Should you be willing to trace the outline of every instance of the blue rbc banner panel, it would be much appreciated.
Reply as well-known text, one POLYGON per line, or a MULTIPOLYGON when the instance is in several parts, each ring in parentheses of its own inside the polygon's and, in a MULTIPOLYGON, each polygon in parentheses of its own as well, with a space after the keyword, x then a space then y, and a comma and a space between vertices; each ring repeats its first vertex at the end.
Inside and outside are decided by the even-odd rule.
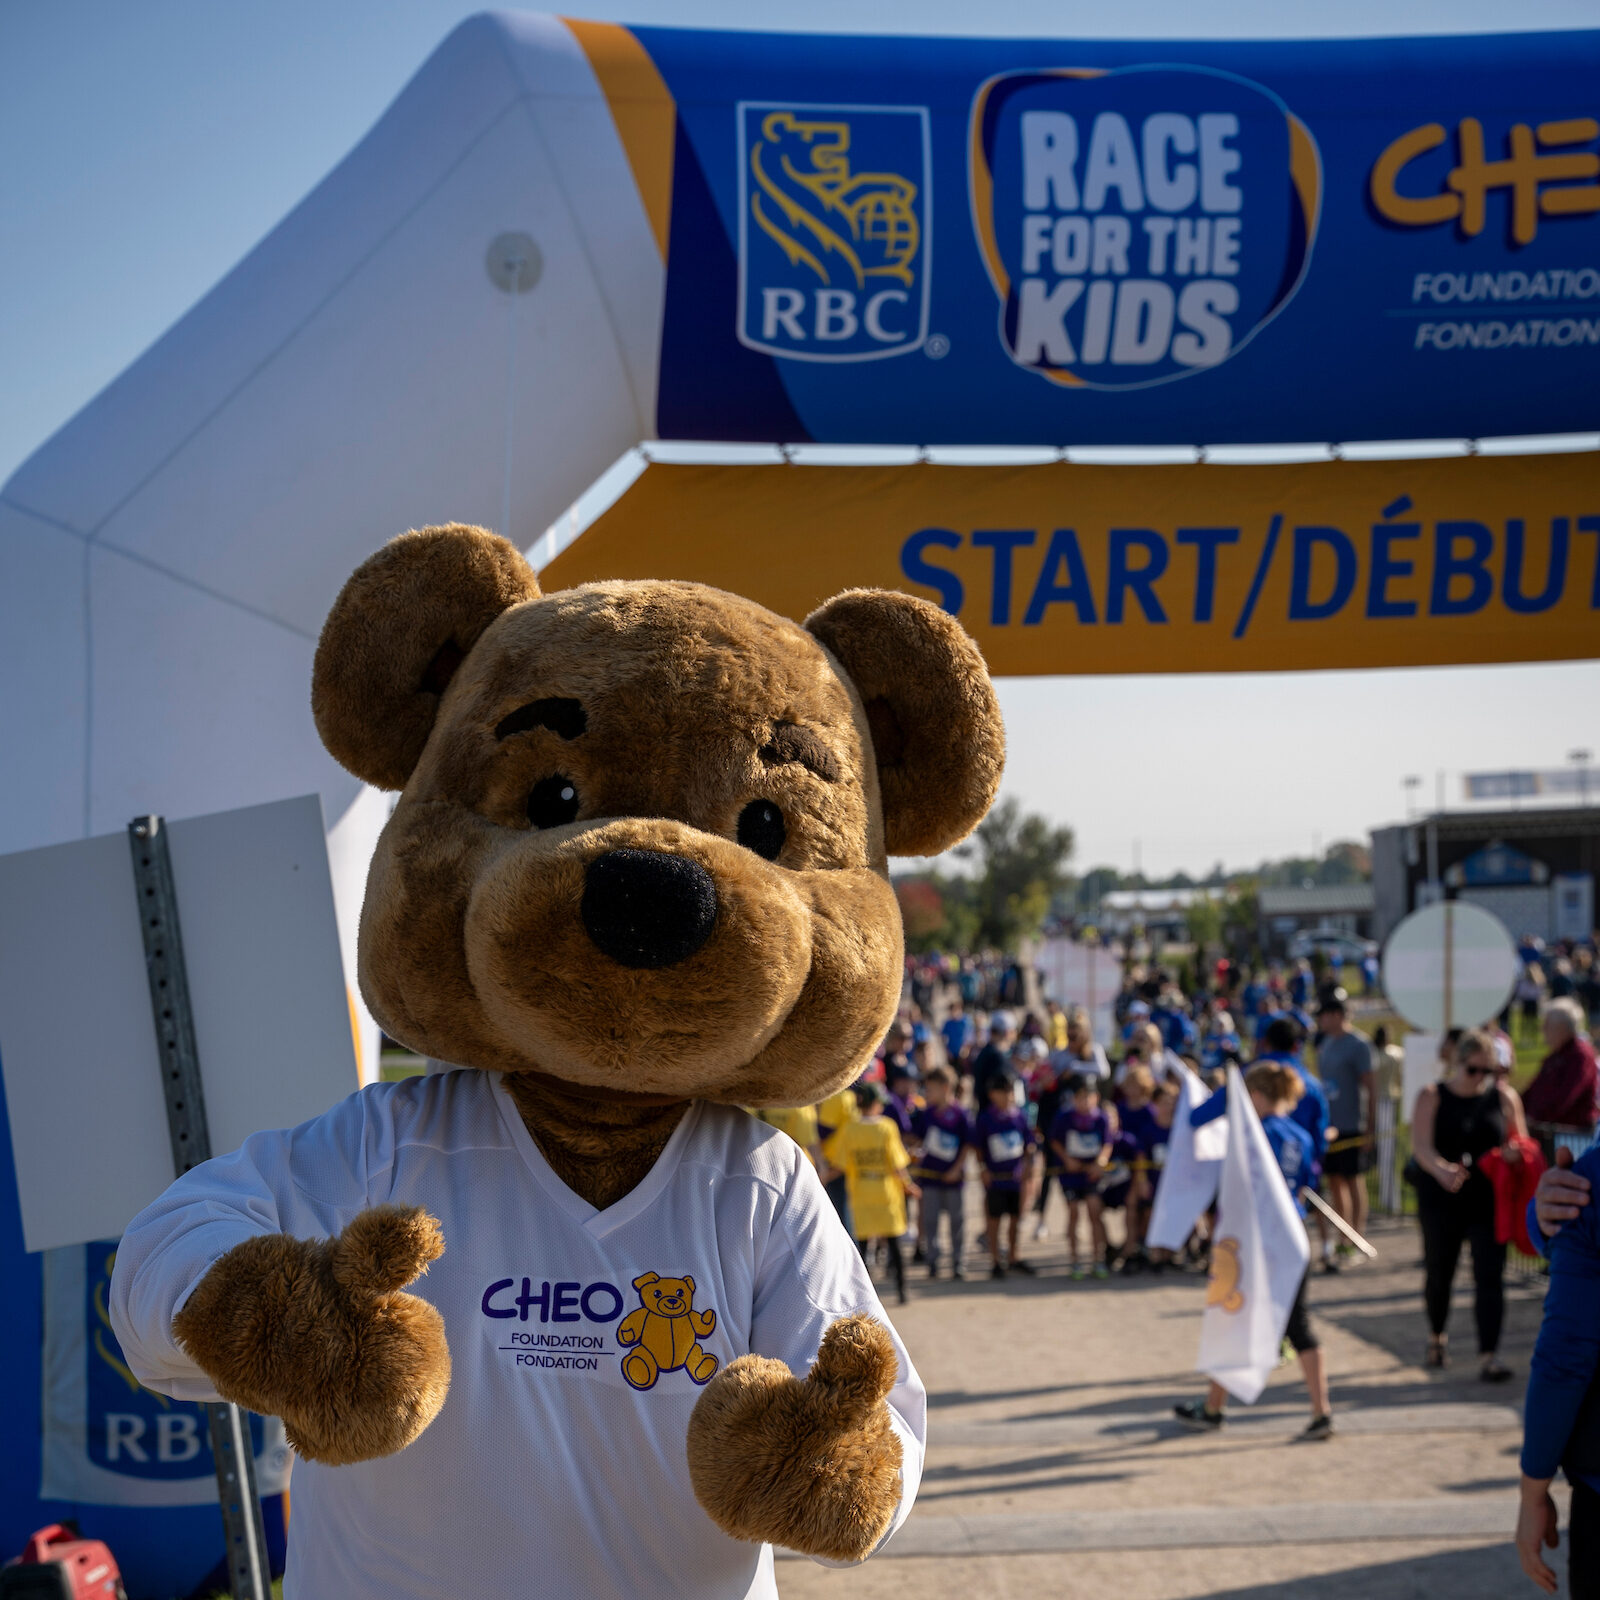
POLYGON ((1600 32, 1302 43, 1121 43, 798 37, 635 30, 671 93, 678 113, 657 428, 662 437, 875 443, 1221 443, 1515 434, 1600 428, 1600 32))

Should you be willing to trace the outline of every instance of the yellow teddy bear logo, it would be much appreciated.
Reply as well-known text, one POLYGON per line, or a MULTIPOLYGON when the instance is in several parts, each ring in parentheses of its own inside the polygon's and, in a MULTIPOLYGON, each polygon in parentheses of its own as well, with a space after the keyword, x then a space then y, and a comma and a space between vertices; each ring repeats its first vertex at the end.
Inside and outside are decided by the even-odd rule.
POLYGON ((622 1375, 631 1386, 640 1391, 652 1389, 661 1373, 683 1369, 697 1386, 704 1386, 719 1368, 718 1359, 703 1350, 698 1340, 710 1336, 717 1322, 715 1310, 695 1311, 692 1306, 695 1283, 693 1277, 664 1278, 652 1271, 633 1279, 633 1287, 640 1293, 641 1305, 624 1319, 617 1329, 617 1342, 629 1350, 622 1362, 622 1375))
POLYGON ((1238 1257, 1239 1243, 1237 1239, 1227 1238, 1217 1242, 1213 1249, 1206 1304, 1220 1306, 1225 1312, 1235 1313, 1243 1307, 1246 1298, 1239 1288, 1240 1266, 1238 1257))

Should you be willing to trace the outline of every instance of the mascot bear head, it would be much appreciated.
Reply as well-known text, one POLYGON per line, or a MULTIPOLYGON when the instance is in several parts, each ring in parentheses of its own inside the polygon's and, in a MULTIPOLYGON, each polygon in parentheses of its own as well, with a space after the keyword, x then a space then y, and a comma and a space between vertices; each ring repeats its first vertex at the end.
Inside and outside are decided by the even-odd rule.
POLYGON ((373 859, 359 937, 362 994, 386 1032, 421 1052, 460 1066, 542 1075, 589 1094, 662 1100, 694 1098, 753 1106, 813 1103, 856 1077, 895 1014, 903 972, 901 921, 886 869, 889 854, 934 854, 963 838, 985 814, 1002 775, 1004 730, 981 655, 956 622, 931 604, 893 591, 848 590, 798 625, 737 596, 690 582, 604 582, 542 596, 530 566, 510 543, 481 529, 447 525, 401 535, 356 570, 331 610, 316 653, 312 710, 329 752, 366 783, 402 792, 373 859))

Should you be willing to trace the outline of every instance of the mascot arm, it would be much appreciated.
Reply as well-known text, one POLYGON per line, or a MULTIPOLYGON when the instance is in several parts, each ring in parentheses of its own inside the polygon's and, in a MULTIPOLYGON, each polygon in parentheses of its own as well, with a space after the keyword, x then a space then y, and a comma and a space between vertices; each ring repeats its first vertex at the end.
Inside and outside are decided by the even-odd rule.
POLYGON ((775 1543, 827 1562, 856 1563, 872 1553, 909 1508, 907 1445, 918 1446, 886 1401, 896 1383, 900 1359, 886 1326, 869 1316, 859 1314, 829 1327, 808 1377, 798 1380, 784 1362, 754 1355, 738 1358, 711 1380, 691 1416, 687 1451, 693 1486, 701 1505, 723 1531, 739 1539, 775 1543))
POLYGON ((692 1413, 688 1441, 691 1481, 702 1508, 724 1532, 741 1539, 778 1544, 828 1564, 857 1562, 872 1554, 909 1514, 920 1481, 926 1432, 926 1394, 907 1353, 887 1320, 856 1245, 841 1227, 815 1171, 795 1147, 791 1180, 769 1223, 757 1227, 756 1285, 746 1354, 712 1376, 692 1413))
POLYGON ((129 1225, 119 1249, 111 1286, 111 1322, 134 1374, 151 1389, 189 1400, 226 1399, 283 1419, 292 1445, 307 1458, 339 1464, 394 1453, 418 1435, 442 1406, 451 1369, 442 1320, 431 1304, 402 1290, 445 1248, 435 1221, 417 1208, 369 1204, 368 1171, 385 1170, 392 1129, 374 1126, 359 1094, 300 1130, 254 1135, 239 1151, 192 1169, 129 1225))

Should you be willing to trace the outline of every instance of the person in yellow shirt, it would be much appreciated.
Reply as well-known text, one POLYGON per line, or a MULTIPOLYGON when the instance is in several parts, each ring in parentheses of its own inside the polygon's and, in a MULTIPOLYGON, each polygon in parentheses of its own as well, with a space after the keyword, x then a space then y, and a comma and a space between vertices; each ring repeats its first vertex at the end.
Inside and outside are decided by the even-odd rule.
POLYGON ((910 1177, 910 1162, 897 1125, 883 1115, 887 1096, 877 1084, 857 1084, 854 1094, 860 1116, 838 1128, 823 1146, 827 1164, 843 1176, 848 1189, 855 1236, 866 1260, 870 1241, 883 1238, 899 1304, 907 1303, 904 1263, 900 1241, 907 1228, 906 1196, 921 1193, 910 1177))
POLYGON ((804 1150, 814 1166, 821 1167, 818 1109, 812 1105, 795 1108, 764 1108, 756 1112, 757 1119, 786 1133, 804 1150))
MULTIPOLYGON (((819 1142, 823 1151, 836 1132, 858 1117, 857 1099, 852 1088, 846 1087, 815 1106, 819 1142)), ((847 1233, 855 1237, 847 1180, 842 1172, 828 1173, 825 1161, 818 1165, 823 1174, 826 1191, 847 1233)))

